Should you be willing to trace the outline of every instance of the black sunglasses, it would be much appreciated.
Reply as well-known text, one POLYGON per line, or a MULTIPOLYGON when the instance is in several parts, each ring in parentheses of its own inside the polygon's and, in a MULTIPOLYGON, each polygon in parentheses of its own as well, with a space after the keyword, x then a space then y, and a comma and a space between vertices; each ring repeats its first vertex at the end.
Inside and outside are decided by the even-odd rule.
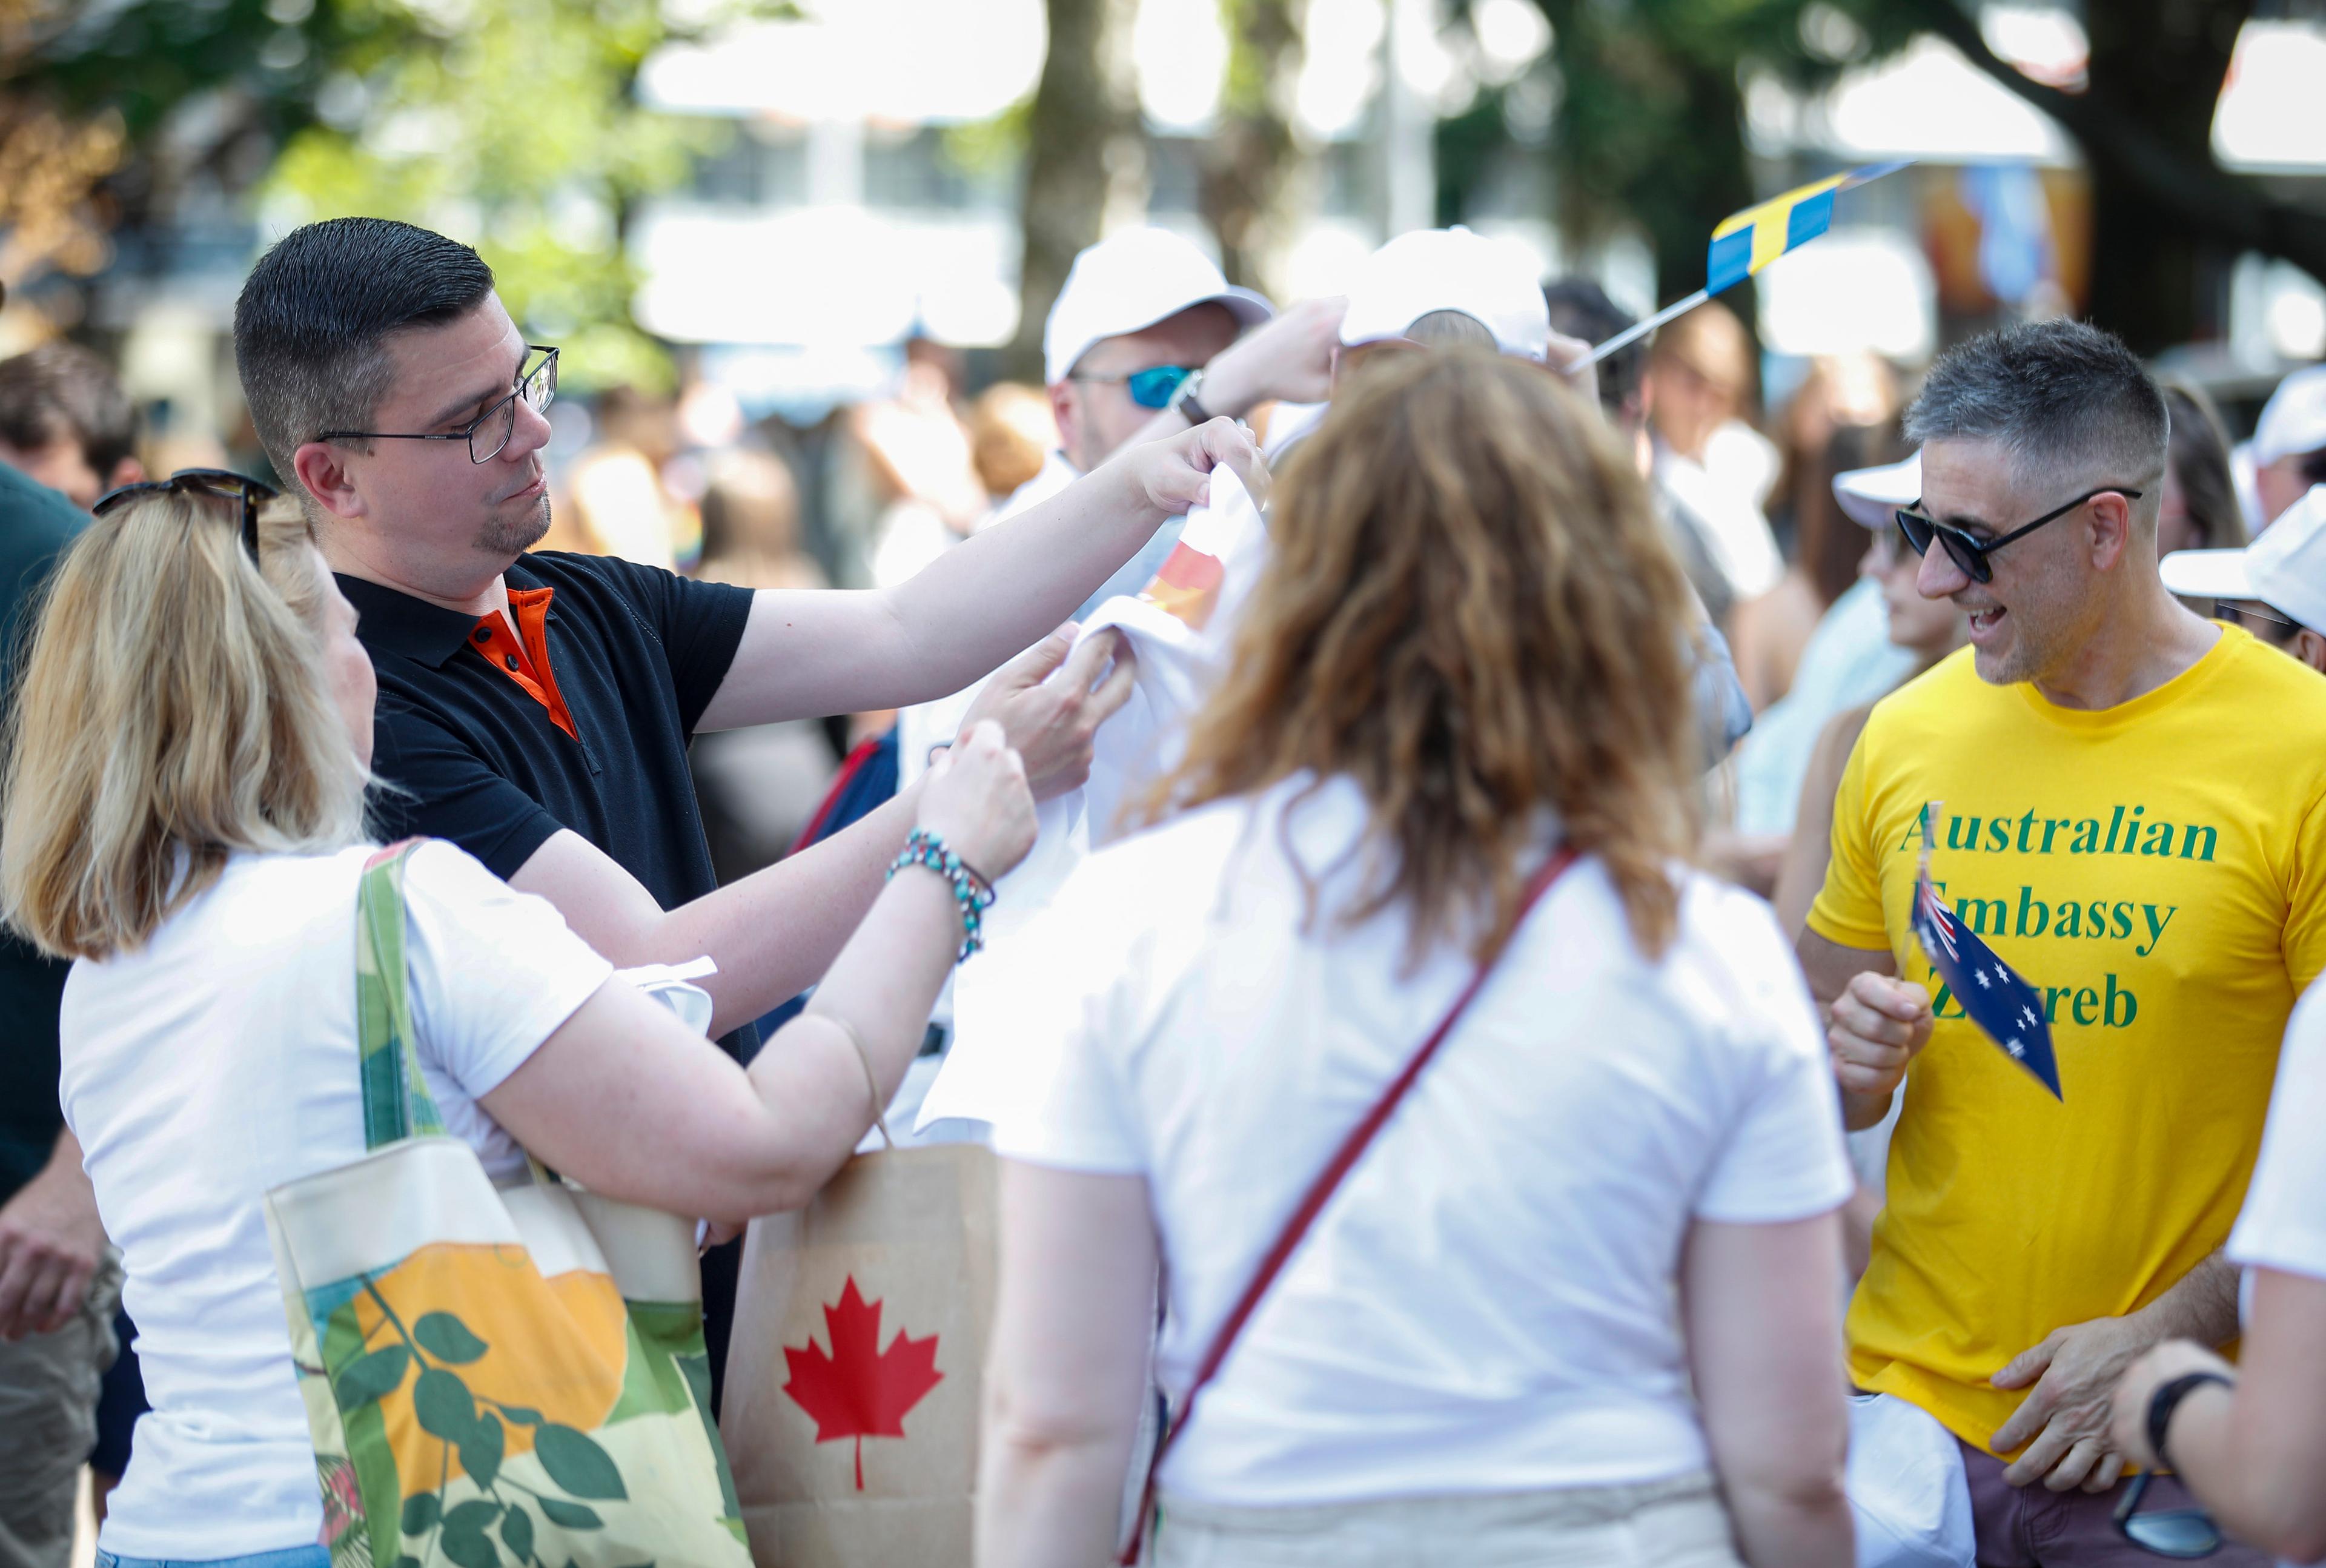
POLYGON ((2187 1561, 2211 1555, 2224 1545, 2223 1536, 2209 1514, 2200 1508, 2188 1508, 2142 1514, 2135 1511, 2154 1475, 2144 1470, 2133 1475, 2112 1517, 2116 1529, 2135 1545, 2154 1555, 2187 1561))
POLYGON ((91 507, 91 515, 101 517, 140 495, 200 494, 241 500, 239 531, 244 546, 254 564, 258 561, 257 514, 260 504, 278 498, 280 490, 261 481, 228 470, 206 469, 189 469, 177 471, 164 480, 138 482, 117 487, 99 498, 91 507))
POLYGON ((1992 580, 1992 570, 1987 559, 1995 552, 2105 494, 2120 494, 2130 499, 2140 499, 2143 491, 2112 484, 2097 488, 1996 539, 1983 541, 1962 530, 1907 508, 1899 509, 1894 515, 1899 528, 1917 556, 1924 554, 1934 537, 1942 544, 1950 559, 1972 580, 1984 584, 1992 580))
POLYGON ((559 348, 527 343, 526 350, 546 356, 521 376, 510 393, 487 408, 477 419, 460 430, 433 433, 371 431, 342 430, 322 431, 315 440, 360 439, 365 440, 393 439, 467 442, 472 464, 480 465, 498 456, 513 436, 517 398, 522 397, 535 412, 545 413, 555 399, 559 348))

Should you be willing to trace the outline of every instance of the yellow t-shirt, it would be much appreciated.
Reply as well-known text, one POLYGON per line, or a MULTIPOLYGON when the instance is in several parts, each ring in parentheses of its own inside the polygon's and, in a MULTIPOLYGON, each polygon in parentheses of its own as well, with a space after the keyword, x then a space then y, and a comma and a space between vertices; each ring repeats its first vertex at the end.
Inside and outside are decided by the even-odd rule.
POLYGON ((2137 1310, 2162 1294, 2228 1238, 2253 1168, 2289 1009, 2326 955, 2326 678, 2227 626, 2212 650, 2164 686, 2106 711, 2059 709, 2028 685, 1982 682, 1966 648, 1878 704, 1852 754, 1836 801, 1830 868, 1807 923, 1837 944, 1893 953, 1899 974, 1931 987, 1938 1022, 1905 1081, 1869 1264, 1847 1318, 1850 1370, 1858 1387, 1900 1395, 1981 1448, 2026 1396, 1986 1379, 2055 1329, 2137 1310), (2059 1101, 1962 1016, 1909 932, 1924 803, 1938 802, 1931 879, 1952 909, 2046 999, 2064 1099, 2059 1101))

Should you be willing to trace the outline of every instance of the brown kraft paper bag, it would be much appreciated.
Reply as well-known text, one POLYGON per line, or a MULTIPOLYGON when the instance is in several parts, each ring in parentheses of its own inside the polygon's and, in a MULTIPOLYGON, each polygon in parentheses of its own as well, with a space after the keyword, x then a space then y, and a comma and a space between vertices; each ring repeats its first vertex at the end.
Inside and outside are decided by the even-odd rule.
POLYGON ((758 1568, 967 1568, 971 1562, 982 1376, 993 1306, 997 1217, 994 1155, 980 1145, 942 1145, 855 1156, 803 1211, 755 1220, 746 1239, 721 1424, 758 1568))

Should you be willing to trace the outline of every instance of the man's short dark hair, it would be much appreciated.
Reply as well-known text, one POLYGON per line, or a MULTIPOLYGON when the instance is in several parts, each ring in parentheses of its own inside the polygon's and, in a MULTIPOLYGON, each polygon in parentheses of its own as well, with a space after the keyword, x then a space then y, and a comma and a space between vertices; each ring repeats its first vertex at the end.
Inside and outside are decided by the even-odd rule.
MULTIPOLYGON (((1904 418, 1905 434, 1913 445, 1945 440, 1991 441, 2010 454, 2020 474, 2059 469, 2065 482, 2135 484, 2162 476, 2170 433, 2169 415, 2160 388, 2139 359, 2114 335, 2086 323, 2056 320, 2007 326, 1975 337, 1948 351, 1933 365, 1904 418)), ((2152 485, 2144 509, 2152 516, 2158 488, 2152 485)))
POLYGON ((0 362, 0 440, 23 451, 43 448, 60 439, 71 439, 100 483, 107 482, 117 466, 135 454, 138 424, 135 407, 106 361, 94 352, 71 343, 49 343, 0 362))
MULTIPOLYGON (((1634 320, 1612 301, 1599 283, 1584 276, 1558 278, 1544 287, 1552 330, 1593 344, 1603 342, 1634 325, 1634 320)), ((1639 394, 1644 374, 1647 343, 1641 339, 1599 362, 1597 385, 1603 408, 1611 419, 1621 419, 1627 404, 1639 394)))
POLYGON ((479 305, 494 287, 492 271, 472 248, 429 230, 395 220, 352 217, 312 224, 294 230, 269 249, 255 266, 237 300, 233 329, 238 376, 256 432, 285 486, 297 486, 291 459, 297 448, 329 430, 367 429, 391 378, 386 343, 395 333, 449 323, 479 305))

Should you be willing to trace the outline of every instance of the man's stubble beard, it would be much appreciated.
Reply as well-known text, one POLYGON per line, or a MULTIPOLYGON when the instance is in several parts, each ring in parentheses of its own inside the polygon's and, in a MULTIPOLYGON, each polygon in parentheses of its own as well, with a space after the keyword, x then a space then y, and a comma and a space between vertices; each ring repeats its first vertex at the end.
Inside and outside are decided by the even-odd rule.
POLYGON ((552 508, 551 499, 544 492, 533 510, 511 520, 489 516, 477 536, 475 547, 479 552, 500 557, 513 557, 522 554, 546 535, 551 526, 552 508))

